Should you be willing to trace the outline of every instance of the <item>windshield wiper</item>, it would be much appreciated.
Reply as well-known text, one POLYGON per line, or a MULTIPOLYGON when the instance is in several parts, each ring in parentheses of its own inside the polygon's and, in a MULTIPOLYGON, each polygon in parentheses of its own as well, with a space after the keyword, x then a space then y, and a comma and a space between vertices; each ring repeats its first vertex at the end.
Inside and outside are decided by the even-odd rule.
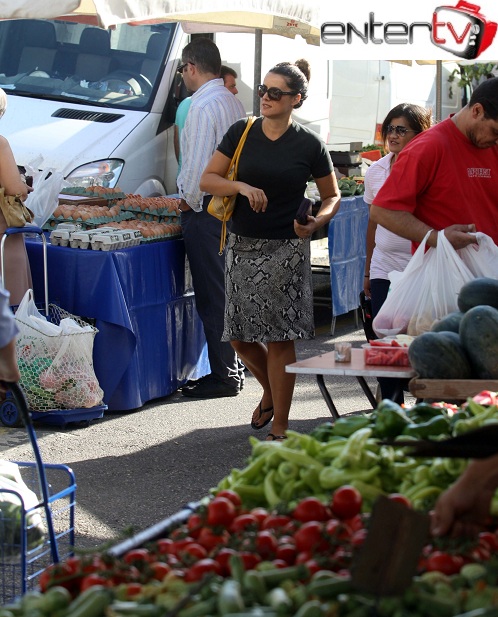
POLYGON ((8 90, 9 94, 13 94, 29 98, 33 98, 66 102, 79 103, 101 107, 110 108, 114 107, 107 103, 97 101, 81 96, 74 96, 62 94, 44 93, 39 93, 24 91, 16 89, 17 90, 8 90))

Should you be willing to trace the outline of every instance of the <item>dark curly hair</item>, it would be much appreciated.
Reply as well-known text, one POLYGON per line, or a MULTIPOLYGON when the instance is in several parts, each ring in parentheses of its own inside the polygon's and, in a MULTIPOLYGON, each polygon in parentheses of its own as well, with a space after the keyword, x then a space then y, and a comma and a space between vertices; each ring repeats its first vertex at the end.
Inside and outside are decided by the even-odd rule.
POLYGON ((290 91, 301 94, 301 100, 293 106, 295 109, 300 108, 307 96, 308 88, 308 84, 310 77, 310 66, 307 60, 303 59, 299 59, 295 63, 285 62, 279 63, 269 70, 270 73, 281 75, 285 80, 290 91))
POLYGON ((386 116, 382 124, 381 134, 385 144, 387 141, 387 127, 391 124, 393 119, 396 118, 402 117, 406 119, 410 128, 418 133, 423 132, 432 126, 432 111, 418 105, 405 103, 401 103, 390 110, 386 116))

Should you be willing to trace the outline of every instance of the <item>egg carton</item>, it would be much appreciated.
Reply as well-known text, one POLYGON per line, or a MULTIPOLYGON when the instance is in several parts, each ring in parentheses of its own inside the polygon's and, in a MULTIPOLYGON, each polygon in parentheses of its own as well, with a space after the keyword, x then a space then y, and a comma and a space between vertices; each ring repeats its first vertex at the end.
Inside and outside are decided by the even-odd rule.
POLYGON ((82 225, 76 224, 64 223, 60 223, 57 228, 52 230, 49 237, 50 242, 52 245, 59 246, 67 247, 69 245, 70 241, 71 234, 80 230, 82 225))
POLYGON ((116 231, 114 227, 103 227, 96 229, 91 229, 81 230, 71 233, 70 238, 70 246, 73 248, 87 249, 90 248, 91 244, 92 237, 95 235, 109 234, 110 233, 116 231))
POLYGON ((105 234, 95 234, 91 240, 91 246, 93 250, 101 250, 105 251, 114 250, 135 246, 141 242, 142 238, 142 234, 138 230, 115 229, 111 233, 105 234))

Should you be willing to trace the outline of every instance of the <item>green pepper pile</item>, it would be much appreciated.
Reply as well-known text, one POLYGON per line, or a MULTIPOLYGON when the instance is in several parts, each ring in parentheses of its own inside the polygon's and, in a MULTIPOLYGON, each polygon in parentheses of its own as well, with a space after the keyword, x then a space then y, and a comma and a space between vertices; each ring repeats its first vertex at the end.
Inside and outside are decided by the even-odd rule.
MULTIPOLYGON (((368 512, 379 495, 399 492, 406 496, 416 509, 427 511, 431 509, 440 493, 457 479, 469 462, 465 459, 419 458, 408 456, 406 447, 396 447, 396 440, 443 439, 498 420, 498 407, 494 405, 482 405, 471 399, 460 409, 453 405, 420 403, 406 410, 387 399, 380 402, 376 410, 370 414, 355 414, 322 424, 309 435, 288 431, 288 439, 282 443, 259 441, 251 437, 252 452, 247 466, 243 469, 233 469, 214 490, 232 489, 238 493, 247 507, 277 507, 280 503, 293 505, 305 496, 314 496, 326 501, 329 491, 347 483, 355 487, 362 493, 364 511, 368 512), (391 445, 383 445, 382 441, 391 441, 391 445)), ((498 513, 498 499, 494 499, 492 513, 498 513)))

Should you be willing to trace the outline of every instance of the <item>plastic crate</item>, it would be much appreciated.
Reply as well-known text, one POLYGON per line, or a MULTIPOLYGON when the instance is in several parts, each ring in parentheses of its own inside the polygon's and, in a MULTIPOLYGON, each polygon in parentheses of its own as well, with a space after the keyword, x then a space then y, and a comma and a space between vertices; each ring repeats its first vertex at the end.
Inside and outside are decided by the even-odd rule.
POLYGON ((18 462, 22 478, 27 485, 40 499, 38 507, 25 508, 21 496, 13 491, 0 490, 0 501, 3 493, 18 495, 21 505, 19 517, 14 517, 16 534, 4 534, 5 525, 11 521, 0 517, 0 600, 2 604, 10 602, 24 593, 37 587, 39 575, 46 567, 73 554, 74 547, 75 503, 75 492, 76 486, 74 474, 69 467, 59 464, 43 464, 48 496, 46 505, 40 497, 40 477, 38 463, 18 462), (30 522, 33 514, 39 514, 44 533, 39 541, 33 542, 33 536, 36 529, 30 522))

